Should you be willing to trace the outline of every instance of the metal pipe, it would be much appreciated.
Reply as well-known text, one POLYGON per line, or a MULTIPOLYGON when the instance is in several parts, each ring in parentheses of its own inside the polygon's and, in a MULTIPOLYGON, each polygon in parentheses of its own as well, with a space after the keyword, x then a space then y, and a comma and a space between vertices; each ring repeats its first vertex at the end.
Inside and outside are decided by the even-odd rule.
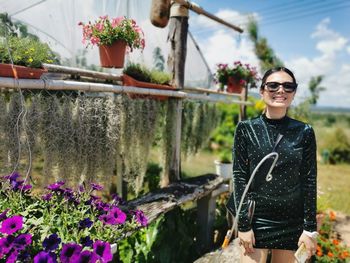
POLYGON ((123 93, 127 93, 149 95, 156 95, 179 98, 180 99, 188 99, 209 101, 216 102, 221 102, 231 104, 239 104, 252 105, 251 102, 236 100, 230 96, 222 95, 208 95, 191 93, 180 91, 163 90, 155 89, 143 88, 128 86, 123 86, 110 84, 96 83, 62 80, 40 79, 22 79, 6 78, 0 77, 0 88, 15 89, 55 90, 73 90, 89 92, 100 92, 123 93))

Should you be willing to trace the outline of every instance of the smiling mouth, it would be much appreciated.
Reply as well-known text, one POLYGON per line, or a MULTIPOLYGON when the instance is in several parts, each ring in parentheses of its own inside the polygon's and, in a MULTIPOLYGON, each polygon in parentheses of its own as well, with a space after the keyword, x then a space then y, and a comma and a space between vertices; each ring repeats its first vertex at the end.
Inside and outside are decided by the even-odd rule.
POLYGON ((282 97, 273 97, 273 100, 280 101, 284 101, 288 98, 282 97))

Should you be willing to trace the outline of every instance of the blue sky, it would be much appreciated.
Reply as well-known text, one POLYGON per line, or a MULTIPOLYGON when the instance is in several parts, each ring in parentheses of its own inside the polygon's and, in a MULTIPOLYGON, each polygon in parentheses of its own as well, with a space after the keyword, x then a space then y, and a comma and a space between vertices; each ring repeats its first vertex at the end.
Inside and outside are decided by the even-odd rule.
MULTIPOLYGON (((310 0, 298 1, 283 0, 279 1, 257 0, 238 1, 220 0, 213 1, 209 0, 199 0, 195 2, 208 11, 244 28, 247 16, 252 15, 258 19, 260 35, 267 38, 270 45, 287 66, 294 71, 301 87, 298 91, 297 102, 308 96, 307 83, 312 76, 321 75, 325 77, 323 84, 327 89, 321 95, 318 105, 331 106, 350 107, 350 30, 348 30, 350 10, 350 1, 329 0, 317 1, 310 0)), ((231 62, 235 60, 240 60, 254 64, 258 63, 246 34, 241 35, 220 25, 210 22, 207 18, 191 13, 190 24, 190 30, 196 38, 211 68, 215 69, 215 64, 219 62, 231 62)))

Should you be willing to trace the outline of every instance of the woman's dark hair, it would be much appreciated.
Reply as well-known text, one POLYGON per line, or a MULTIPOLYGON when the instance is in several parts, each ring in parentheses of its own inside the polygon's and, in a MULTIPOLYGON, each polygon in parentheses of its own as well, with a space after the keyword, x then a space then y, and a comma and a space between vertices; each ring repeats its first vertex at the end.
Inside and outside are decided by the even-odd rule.
POLYGON ((263 89, 266 82, 266 80, 271 74, 282 71, 286 73, 291 76, 292 80, 293 78, 293 83, 296 83, 296 80, 294 75, 292 71, 291 72, 288 68, 282 67, 274 67, 276 68, 272 68, 266 71, 262 79, 262 83, 261 84, 260 89, 263 89))

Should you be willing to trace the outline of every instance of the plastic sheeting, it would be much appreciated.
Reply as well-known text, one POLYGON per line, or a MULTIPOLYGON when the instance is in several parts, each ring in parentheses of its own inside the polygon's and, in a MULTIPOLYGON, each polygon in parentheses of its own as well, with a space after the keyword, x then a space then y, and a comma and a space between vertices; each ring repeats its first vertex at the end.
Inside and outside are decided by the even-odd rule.
MULTIPOLYGON (((99 65, 98 47, 86 48, 82 43, 82 32, 81 27, 77 25, 80 21, 85 22, 96 20, 99 16, 106 15, 110 17, 124 16, 135 19, 145 33, 146 45, 145 49, 142 53, 136 50, 127 56, 127 60, 142 63, 152 68, 154 64, 153 55, 155 48, 159 47, 166 63, 169 51, 169 44, 167 41, 168 28, 161 29, 152 25, 149 19, 151 0, 15 0, 0 0, 0 8, 1 12, 7 12, 11 17, 13 21, 19 21, 27 25, 29 31, 39 36, 41 40, 49 44, 51 48, 59 54, 63 63, 72 66, 76 66, 76 56, 81 56, 86 49, 85 54, 87 65, 99 65)), ((188 42, 187 58, 185 69, 185 86, 208 88, 213 85, 211 73, 195 43, 193 38, 189 35, 188 42)))

